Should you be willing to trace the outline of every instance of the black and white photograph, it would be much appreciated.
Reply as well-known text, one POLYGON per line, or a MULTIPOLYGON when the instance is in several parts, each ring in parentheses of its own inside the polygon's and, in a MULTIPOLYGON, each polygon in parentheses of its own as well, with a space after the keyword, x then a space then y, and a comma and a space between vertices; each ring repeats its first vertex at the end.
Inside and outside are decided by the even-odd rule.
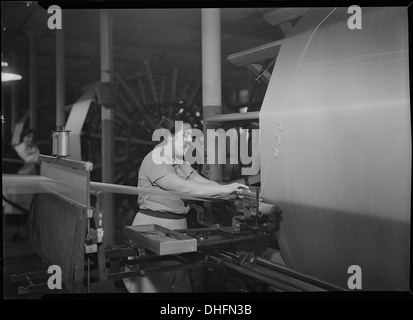
POLYGON ((162 2, 83 2, 1 1, 2 125, 2 264, 3 300, 24 300, 85 298, 144 299, 163 297, 150 314, 181 317, 255 315, 254 297, 292 298, 302 293, 320 297, 386 294, 411 298, 411 203, 412 149, 409 62, 409 4, 374 6, 360 4, 306 6, 302 3, 225 2, 220 8, 216 3, 178 2, 173 6, 162 2), (226 300, 190 305, 190 297, 232 297, 226 300))

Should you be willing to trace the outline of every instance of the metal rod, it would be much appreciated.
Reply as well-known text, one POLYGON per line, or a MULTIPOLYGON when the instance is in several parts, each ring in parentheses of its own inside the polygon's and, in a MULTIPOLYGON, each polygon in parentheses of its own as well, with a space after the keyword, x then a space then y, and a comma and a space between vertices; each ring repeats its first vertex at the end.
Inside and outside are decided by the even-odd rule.
POLYGON ((292 270, 288 268, 268 260, 260 257, 256 257, 256 259, 257 263, 266 267, 274 270, 294 277, 313 284, 324 288, 328 290, 335 291, 340 291, 345 290, 342 288, 325 282, 292 270))
POLYGON ((205 121, 210 123, 211 122, 219 122, 240 121, 244 121, 259 120, 259 110, 254 112, 239 113, 220 115, 212 115, 206 118, 205 121))
POLYGON ((206 258, 217 264, 224 265, 224 266, 253 278, 261 281, 265 283, 288 292, 292 291, 293 292, 299 292, 299 290, 273 279, 256 272, 252 270, 247 269, 230 262, 211 256, 209 256, 206 258))
MULTIPOLYGON (((246 261, 244 262, 240 262, 241 266, 276 279, 282 282, 286 282, 287 284, 303 291, 324 291, 326 290, 341 291, 345 289, 324 282, 314 278, 294 271, 274 263, 263 258, 254 256, 254 262, 246 261), (258 262, 262 265, 257 265, 258 262)), ((227 261, 232 262, 239 260, 240 256, 231 252, 223 251, 219 255, 227 261)))
POLYGON ((313 291, 327 291, 324 289, 307 283, 296 279, 283 273, 279 273, 271 269, 260 266, 254 263, 246 262, 241 266, 247 269, 252 270, 262 275, 267 276, 280 282, 284 283, 301 291, 306 291, 304 292, 313 291))

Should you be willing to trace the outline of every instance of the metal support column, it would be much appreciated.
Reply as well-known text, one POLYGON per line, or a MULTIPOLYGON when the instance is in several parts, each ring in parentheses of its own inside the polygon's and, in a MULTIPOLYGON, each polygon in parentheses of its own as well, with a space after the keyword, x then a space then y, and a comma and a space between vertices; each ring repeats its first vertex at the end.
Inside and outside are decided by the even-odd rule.
MULTIPOLYGON (((14 128, 18 120, 19 112, 19 106, 18 85, 18 80, 17 82, 11 84, 11 124, 10 131, 11 129, 11 134, 13 137, 14 128)), ((11 62, 10 60, 11 65, 15 66, 15 67, 19 66, 18 60, 17 57, 17 52, 12 50, 11 55, 11 62)))
POLYGON ((29 40, 29 124, 30 128, 36 130, 37 128, 37 80, 36 82, 37 77, 36 58, 36 47, 38 36, 37 31, 29 31, 27 33, 29 40))
POLYGON ((65 122, 63 110, 63 107, 65 107, 65 64, 64 41, 64 28, 60 29, 56 29, 54 30, 56 38, 55 37, 56 43, 56 103, 56 128, 63 126, 65 122))
MULTIPOLYGON (((206 131, 207 127, 205 119, 222 113, 221 73, 221 37, 220 8, 214 9, 201 9, 202 17, 202 93, 203 111, 204 127, 205 147, 207 146, 206 141, 207 136, 206 131)), ((222 181, 222 165, 215 164, 209 166, 208 176, 210 180, 222 181)), ((213 127, 208 125, 208 128, 214 129, 213 127)))
MULTIPOLYGON (((109 82, 113 81, 113 55, 112 32, 112 17, 107 9, 100 9, 100 29, 101 63, 101 82, 109 82)), ((113 174, 112 170, 113 166, 113 121, 113 110, 103 105, 101 110, 102 130, 102 182, 107 183, 112 183, 113 178, 113 174)), ((112 194, 106 193, 103 197, 103 205, 102 207, 104 219, 105 233, 105 245, 113 244, 115 231, 115 214, 112 194)))

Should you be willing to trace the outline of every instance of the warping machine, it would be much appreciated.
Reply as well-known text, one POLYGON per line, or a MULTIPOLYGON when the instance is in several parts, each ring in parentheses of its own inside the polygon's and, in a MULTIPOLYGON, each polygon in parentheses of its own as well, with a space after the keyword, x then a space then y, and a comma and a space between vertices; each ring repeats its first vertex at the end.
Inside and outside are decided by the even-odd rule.
MULTIPOLYGON (((120 279, 132 275, 121 269, 123 264, 133 263, 127 257, 134 257, 140 271, 132 271, 141 276, 156 271, 149 267, 151 261, 174 259, 177 264, 170 268, 217 268, 239 288, 249 291, 311 291, 348 289, 349 267, 358 266, 362 271, 362 290, 385 291, 405 291, 409 289, 410 252, 411 134, 408 70, 407 8, 362 8, 362 29, 349 29, 347 8, 326 8, 308 9, 283 41, 230 56, 230 60, 238 65, 247 65, 258 70, 260 61, 277 57, 271 76, 263 74, 269 82, 261 110, 255 113, 218 116, 204 121, 216 124, 259 121, 260 135, 260 182, 251 195, 223 199, 235 208, 227 224, 203 221, 202 209, 198 213, 198 221, 204 228, 172 231, 156 226, 124 226, 125 246, 104 248, 100 238, 105 225, 99 213, 100 186, 89 182, 87 163, 42 157, 42 175, 57 180, 61 172, 73 171, 73 178, 63 180, 76 186, 64 194, 41 194, 36 198, 37 214, 52 210, 57 221, 52 229, 37 225, 39 247, 59 244, 67 249, 71 262, 64 271, 67 287, 76 292, 84 290, 90 280, 120 279), (262 255, 275 242, 283 258, 282 264, 262 255), (97 198, 92 207, 90 198, 97 198)), ((191 199, 198 202, 212 199, 191 199)))
MULTIPOLYGON (((193 205, 198 210, 197 217, 200 227, 182 230, 172 230, 156 225, 124 226, 124 245, 104 245, 104 222, 101 204, 101 197, 104 192, 135 194, 142 192, 155 192, 127 186, 104 184, 90 181, 90 173, 93 169, 92 163, 72 160, 66 158, 41 155, 41 177, 37 181, 37 193, 32 203, 28 225, 31 240, 37 253, 50 265, 56 265, 61 268, 64 286, 68 292, 94 292, 89 289, 94 282, 117 281, 134 276, 142 277, 159 272, 188 269, 193 271, 192 288, 195 292, 202 292, 204 287, 203 282, 205 270, 217 270, 224 278, 226 285, 223 289, 233 291, 255 291, 266 286, 266 291, 296 291, 341 290, 338 287, 299 273, 260 257, 272 241, 274 233, 279 227, 280 218, 282 214, 278 207, 263 203, 257 197, 258 188, 251 187, 252 195, 231 196, 221 200, 235 205, 236 213, 227 225, 213 224, 204 220, 204 212, 201 206, 193 205), (233 275, 229 270, 235 270, 240 276, 233 275), (242 281, 242 277, 253 279, 242 281)), ((27 277, 32 282, 28 286, 19 288, 20 294, 47 290, 47 283, 35 283, 29 277, 42 277, 37 273, 14 275, 14 280, 27 277)), ((184 199, 191 201, 211 200, 180 195, 184 199)), ((17 183, 6 179, 6 187, 13 188, 17 183)), ((178 194, 158 191, 166 197, 178 194)))

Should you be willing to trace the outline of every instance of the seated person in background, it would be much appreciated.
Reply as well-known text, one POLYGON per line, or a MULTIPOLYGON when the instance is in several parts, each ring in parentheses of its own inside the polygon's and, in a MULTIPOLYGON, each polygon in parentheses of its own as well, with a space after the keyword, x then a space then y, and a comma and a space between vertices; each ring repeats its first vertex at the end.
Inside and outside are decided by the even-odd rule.
POLYGON ((19 170, 18 174, 34 175, 38 174, 39 153, 40 153, 38 148, 35 142, 35 134, 34 130, 30 129, 24 129, 21 135, 21 143, 16 146, 15 150, 19 156, 24 162, 24 166, 19 170))
MULTIPOLYGON (((177 158, 183 159, 184 155, 192 142, 191 124, 185 117, 176 116, 172 117, 164 117, 159 124, 159 128, 167 129, 171 134, 143 159, 139 172, 138 187, 151 189, 185 193, 191 196, 208 197, 228 195, 234 193, 240 193, 249 187, 242 184, 236 183, 224 185, 209 180, 203 177, 185 161, 181 164, 176 163, 177 158), (154 162, 152 154, 158 148, 163 148, 165 157, 170 153, 174 156, 166 163, 158 164, 154 162), (179 133, 178 137, 184 137, 181 146, 175 144, 175 136, 179 133), (180 128, 175 128, 176 121, 182 121, 184 125, 180 128)), ((190 209, 187 203, 177 197, 165 197, 154 194, 140 194, 138 198, 139 210, 134 219, 132 225, 156 224, 172 230, 177 229, 187 229, 186 215, 190 209)), ((128 292, 191 292, 188 273, 183 271, 158 273, 153 275, 123 279, 128 292)))
MULTIPOLYGON (((18 156, 24 161, 24 165, 19 170, 17 174, 22 175, 37 175, 39 172, 38 166, 39 162, 39 150, 35 142, 35 134, 34 130, 25 128, 22 132, 20 142, 21 143, 14 147, 14 148, 18 156)), ((17 205, 16 207, 12 205, 9 213, 8 220, 9 222, 17 227, 16 231, 12 236, 12 240, 18 240, 20 237, 20 225, 26 225, 28 213, 34 194, 13 194, 8 196, 11 202, 17 205)))

